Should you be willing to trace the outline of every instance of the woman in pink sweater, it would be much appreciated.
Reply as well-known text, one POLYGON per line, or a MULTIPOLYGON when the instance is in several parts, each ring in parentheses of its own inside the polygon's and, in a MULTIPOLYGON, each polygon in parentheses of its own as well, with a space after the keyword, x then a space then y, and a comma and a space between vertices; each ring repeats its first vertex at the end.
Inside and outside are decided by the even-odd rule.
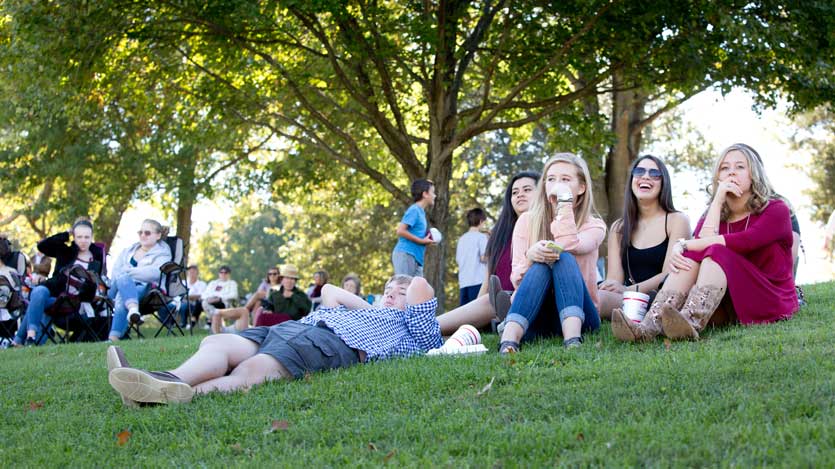
POLYGON ((677 241, 671 261, 672 272, 641 323, 637 324, 626 319, 618 308, 612 312, 612 328, 615 336, 624 341, 649 340, 661 333, 672 339, 697 338, 724 298, 729 297, 726 310, 733 311, 741 324, 766 323, 789 318, 797 311, 798 305, 792 273, 792 233, 789 208, 775 193, 765 173, 761 158, 753 148, 744 144, 735 144, 723 151, 716 162, 713 179, 711 204, 697 226, 694 239, 677 241))
POLYGON ((600 218, 594 215, 594 205, 590 175, 585 161, 570 153, 559 153, 545 164, 530 210, 519 217, 513 232, 511 280, 516 289, 511 307, 506 319, 499 350, 503 354, 517 352, 522 340, 559 335, 563 336, 565 347, 576 347, 582 342, 581 332, 599 329, 600 322, 597 307, 596 266, 599 247, 605 236, 606 226, 600 218))

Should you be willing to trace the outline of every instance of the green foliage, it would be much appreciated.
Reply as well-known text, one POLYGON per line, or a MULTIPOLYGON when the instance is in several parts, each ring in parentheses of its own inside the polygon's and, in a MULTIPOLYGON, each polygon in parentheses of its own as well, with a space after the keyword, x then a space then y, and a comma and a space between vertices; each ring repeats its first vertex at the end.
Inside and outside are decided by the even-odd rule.
POLYGON ((813 185, 803 192, 809 197, 812 208, 812 220, 826 224, 830 215, 835 209, 835 137, 835 112, 830 108, 822 107, 799 116, 798 122, 804 129, 794 137, 794 147, 808 150, 811 154, 811 160, 805 170, 813 185))
POLYGON ((194 258, 201 269, 201 278, 207 282, 217 277, 217 271, 221 265, 228 265, 232 270, 232 278, 238 283, 239 293, 241 297, 255 290, 266 275, 267 270, 284 262, 281 252, 288 238, 284 233, 284 217, 278 209, 259 202, 255 199, 251 199, 247 202, 241 203, 232 217, 228 220, 219 220, 211 223, 209 230, 198 238, 194 258))
MULTIPOLYGON (((344 370, 315 374, 299 381, 262 384, 242 393, 202 395, 189 404, 126 409, 107 383, 102 344, 76 344, 0 351, 5 379, 0 382, 0 412, 4 417, 2 459, 24 466, 48 466, 60 461, 67 466, 193 466, 310 467, 394 465, 408 467, 462 466, 487 467, 776 466, 824 467, 835 458, 833 391, 835 387, 835 367, 831 355, 831 312, 835 306, 835 284, 808 285, 809 305, 791 320, 768 325, 711 330, 698 342, 627 344, 617 342, 607 328, 589 338, 580 349, 565 351, 557 339, 526 345, 520 354, 507 359, 496 355, 497 337, 484 335, 490 353, 474 357, 424 357, 362 365, 344 370), (120 446, 118 435, 126 430, 131 433, 120 446)), ((170 370, 195 351, 203 336, 189 336, 121 343, 133 366, 170 370)))

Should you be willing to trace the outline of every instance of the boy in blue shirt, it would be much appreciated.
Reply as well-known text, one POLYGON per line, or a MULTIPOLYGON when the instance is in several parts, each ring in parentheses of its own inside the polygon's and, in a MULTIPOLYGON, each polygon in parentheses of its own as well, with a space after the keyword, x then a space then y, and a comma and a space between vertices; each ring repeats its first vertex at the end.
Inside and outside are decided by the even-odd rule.
POLYGON ((397 228, 396 232, 399 238, 392 253, 392 260, 395 275, 423 276, 423 270, 425 246, 434 242, 428 232, 428 225, 425 210, 433 205, 436 198, 434 184, 431 180, 419 179, 413 182, 411 186, 411 194, 414 202, 405 212, 397 228))

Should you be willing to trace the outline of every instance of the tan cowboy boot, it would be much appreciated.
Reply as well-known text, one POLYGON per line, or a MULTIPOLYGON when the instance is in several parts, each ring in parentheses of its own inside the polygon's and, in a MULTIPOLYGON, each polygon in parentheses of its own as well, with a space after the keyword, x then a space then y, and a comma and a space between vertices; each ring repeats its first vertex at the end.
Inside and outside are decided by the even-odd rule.
POLYGON ((623 341, 633 342, 638 340, 645 341, 652 340, 662 331, 661 322, 661 312, 662 306, 668 304, 678 308, 684 303, 685 296, 682 292, 661 290, 657 295, 650 308, 647 312, 641 323, 637 324, 625 316, 620 308, 614 309, 612 313, 612 330, 615 337, 623 341))
POLYGON ((669 339, 699 339, 699 331, 703 330, 724 296, 726 288, 710 285, 704 286, 694 286, 691 290, 683 307, 680 311, 672 306, 666 306, 662 308, 661 317, 662 331, 669 339))

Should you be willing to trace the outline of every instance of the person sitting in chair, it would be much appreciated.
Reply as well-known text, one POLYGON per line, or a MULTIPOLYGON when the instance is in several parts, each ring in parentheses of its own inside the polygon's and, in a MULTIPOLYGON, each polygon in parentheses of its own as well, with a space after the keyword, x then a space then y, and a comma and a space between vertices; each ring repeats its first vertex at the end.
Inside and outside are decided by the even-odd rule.
POLYGON ((217 391, 226 392, 245 389, 269 380, 302 378, 306 373, 350 366, 371 361, 420 354, 442 345, 439 325, 434 315, 438 303, 431 285, 423 278, 395 275, 386 282, 383 305, 376 309, 351 293, 329 284, 323 288, 323 304, 317 311, 297 321, 287 321, 271 327, 256 327, 234 334, 219 334, 204 338, 197 352, 174 370, 159 372, 131 368, 122 350, 115 346, 108 347, 107 356, 110 383, 128 407, 138 403, 189 403, 194 395, 217 391))
POLYGON ((202 294, 202 307, 207 315, 207 323, 212 324, 216 321, 214 318, 218 309, 229 308, 233 306, 238 297, 238 291, 237 282, 231 279, 231 267, 224 265, 219 268, 219 278, 211 281, 206 287, 202 294))
POLYGON ((257 326, 271 326, 289 320, 297 320, 309 314, 312 308, 312 303, 307 294, 297 287, 299 273, 297 267, 291 264, 285 264, 280 271, 280 288, 271 290, 264 304, 264 312, 260 314, 255 324, 257 326))
MULTIPOLYGON (((52 306, 67 286, 68 280, 64 272, 67 267, 78 265, 101 276, 104 272, 104 250, 93 242, 93 225, 88 218, 78 218, 70 230, 55 234, 38 242, 37 250, 56 259, 55 275, 31 290, 26 314, 23 318, 14 341, 15 345, 34 345, 39 336, 41 345, 46 341, 46 334, 41 334, 41 330, 46 322, 44 316, 46 309, 52 306)), ((82 302, 91 302, 95 295, 95 288, 87 288, 78 295, 82 302)))

